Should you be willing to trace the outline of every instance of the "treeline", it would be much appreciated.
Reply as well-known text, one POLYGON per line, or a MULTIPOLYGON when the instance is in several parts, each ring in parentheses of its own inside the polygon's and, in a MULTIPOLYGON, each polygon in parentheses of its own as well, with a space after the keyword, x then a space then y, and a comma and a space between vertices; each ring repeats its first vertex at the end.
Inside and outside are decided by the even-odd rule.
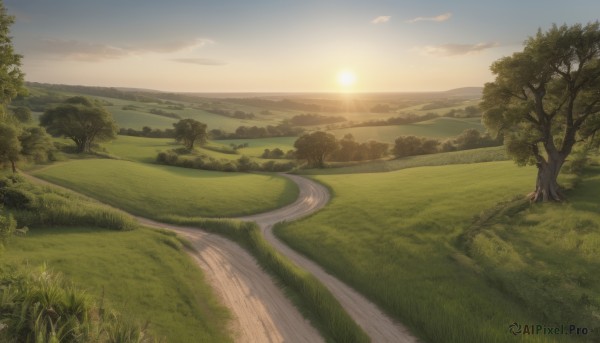
MULTIPOLYGON (((297 136, 303 133, 305 129, 292 127, 285 124, 281 124, 276 126, 270 125, 265 127, 249 126, 241 126, 237 128, 235 132, 231 133, 220 129, 213 129, 208 132, 210 138, 215 140, 238 139, 252 139, 259 138, 282 137, 297 136)), ((120 128, 118 134, 123 135, 139 137, 160 138, 175 138, 175 133, 173 129, 155 129, 145 126, 140 131, 132 128, 120 128)))
POLYGON ((278 109, 287 109, 303 111, 312 112, 317 112, 322 111, 321 105, 299 102, 288 99, 278 100, 271 100, 259 98, 228 98, 227 101, 244 105, 256 107, 278 109))
POLYGON ((175 149, 162 152, 158 154, 156 159, 157 163, 174 166, 197 169, 218 171, 227 172, 242 172, 255 171, 280 172, 289 171, 297 167, 296 161, 266 161, 262 163, 255 162, 245 155, 236 160, 217 159, 203 154, 195 157, 181 156, 190 152, 186 150, 175 149))
POLYGON ((331 124, 346 121, 345 117, 335 116, 328 116, 311 113, 301 114, 293 116, 289 121, 290 125, 301 126, 306 126, 327 124, 331 124))
POLYGON ((473 149, 486 147, 499 146, 503 144, 502 138, 494 139, 487 134, 481 134, 481 132, 475 129, 465 129, 460 135, 453 139, 449 139, 442 142, 435 139, 412 136, 402 136, 397 138, 394 145, 393 154, 397 157, 402 157, 429 154, 441 152, 448 152, 452 151, 473 149))
POLYGON ((296 155, 294 150, 289 150, 285 152, 279 148, 278 148, 271 149, 265 149, 262 155, 261 154, 261 158, 270 159, 295 159, 296 155))
POLYGON ((170 118, 178 119, 182 119, 182 117, 178 114, 171 112, 167 112, 160 109, 154 108, 149 110, 149 113, 153 114, 170 118))
POLYGON ((380 126, 403 125, 416 123, 436 118, 440 115, 431 112, 424 115, 420 116, 411 113, 403 116, 393 117, 387 119, 377 120, 372 120, 352 125, 351 127, 357 127, 380 126))
POLYGON ((240 110, 232 111, 225 110, 212 108, 213 109, 205 109, 206 112, 232 118, 241 119, 254 119, 255 117, 254 113, 246 112, 240 110))
POLYGON ((130 128, 124 129, 126 128, 120 128, 118 132, 119 135, 124 135, 137 137, 160 138, 175 138, 175 133, 174 129, 163 129, 165 130, 157 129, 153 129, 147 126, 143 126, 142 130, 137 130, 130 128))
POLYGON ((360 143, 355 140, 352 134, 348 134, 338 141, 338 149, 332 152, 329 158, 330 161, 340 162, 357 161, 372 160, 382 158, 388 154, 389 144, 372 140, 360 143))
POLYGON ((244 139, 263 138, 276 137, 297 136, 304 132, 304 129, 291 126, 285 123, 274 126, 270 125, 265 127, 249 126, 241 126, 236 129, 234 133, 229 133, 223 130, 217 129, 213 129, 208 132, 211 138, 216 140, 229 139, 244 139))

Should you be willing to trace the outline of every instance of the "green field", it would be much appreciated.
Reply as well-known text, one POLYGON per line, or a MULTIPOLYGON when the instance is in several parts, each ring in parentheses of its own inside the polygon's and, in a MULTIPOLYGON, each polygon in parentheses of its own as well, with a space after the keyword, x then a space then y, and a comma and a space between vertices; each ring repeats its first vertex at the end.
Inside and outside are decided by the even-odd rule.
MULTIPOLYGON (((545 322, 543 314, 528 308, 481 275, 480 267, 465 255, 458 245, 459 238, 470 226, 475 215, 499 202, 524 194, 531 190, 535 177, 535 168, 518 168, 510 161, 472 164, 413 168, 381 174, 326 175, 313 177, 332 188, 334 197, 325 209, 306 219, 277 228, 276 234, 293 247, 309 256, 330 271, 372 299, 389 313, 407 325, 426 342, 505 342, 511 340, 507 328, 513 321, 528 322, 545 322)), ((549 323, 555 323, 560 318, 550 318, 549 323)))
POLYGON ((437 118, 427 121, 404 125, 361 127, 347 128, 328 131, 334 134, 337 138, 341 138, 348 133, 352 134, 356 140, 360 142, 369 140, 373 140, 392 143, 400 136, 406 136, 410 135, 428 137, 441 139, 455 137, 467 129, 474 128, 483 131, 483 126, 480 122, 480 118, 468 118, 464 119, 458 118, 447 118, 437 118))
POLYGON ((55 165, 36 171, 34 175, 49 181, 78 191, 104 202, 135 214, 157 219, 169 215, 187 216, 226 217, 256 213, 279 207, 292 202, 297 198, 298 190, 295 184, 282 177, 270 175, 216 172, 155 165, 148 165, 126 161, 103 159, 89 159, 68 162, 55 165))
POLYGON ((65 228, 54 227, 50 228, 34 228, 24 237, 14 237, 2 257, 2 264, 27 264, 31 266, 46 264, 51 271, 62 273, 78 287, 86 290, 89 295, 104 300, 107 306, 117 310, 130 320, 138 321, 141 326, 148 322, 151 333, 156 336, 168 338, 168 342, 178 343, 197 342, 220 342, 231 341, 226 325, 230 316, 227 310, 219 304, 213 291, 207 284, 200 270, 184 252, 179 241, 170 234, 142 228, 131 231, 118 231, 103 229, 76 227, 65 228))
MULTIPOLYGON (((206 148, 199 146, 195 148, 195 154, 203 154, 217 159, 234 160, 238 159, 243 155, 251 157, 255 160, 261 156, 265 149, 271 149, 279 147, 285 152, 293 148, 293 144, 297 137, 278 137, 276 138, 252 139, 226 140, 219 140, 209 141, 206 148), (212 147, 220 149, 229 149, 232 143, 237 145, 248 143, 248 148, 239 148, 237 154, 223 153, 209 149, 212 147)), ((103 146, 110 154, 126 160, 148 163, 154 162, 159 152, 183 147, 170 138, 156 138, 136 137, 119 135, 116 140, 104 144, 103 146)), ((264 161, 269 159, 258 160, 264 161)))

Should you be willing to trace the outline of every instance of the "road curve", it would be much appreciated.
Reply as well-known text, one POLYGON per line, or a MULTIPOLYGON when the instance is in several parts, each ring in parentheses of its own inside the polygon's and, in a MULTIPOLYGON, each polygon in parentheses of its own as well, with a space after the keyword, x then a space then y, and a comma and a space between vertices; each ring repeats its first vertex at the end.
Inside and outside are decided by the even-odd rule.
MULTIPOLYGON (((202 231, 197 228, 172 225, 134 216, 142 225, 173 230, 190 241, 195 249, 189 253, 203 272, 207 281, 223 303, 233 314, 230 330, 235 341, 244 343, 269 342, 277 343, 286 342, 294 342, 311 343, 324 341, 319 333, 301 314, 272 279, 258 264, 252 255, 229 239, 202 231)), ((34 182, 77 194, 87 199, 97 200, 65 187, 51 183, 28 174, 22 173, 24 177, 34 182)))
MULTIPOLYGON (((205 275, 212 288, 217 292, 224 305, 233 313, 234 318, 231 329, 236 342, 324 342, 320 335, 290 302, 268 274, 262 269, 248 252, 235 243, 221 236, 205 232, 193 227, 187 227, 157 222, 146 218, 134 216, 142 225, 173 230, 188 239, 193 245, 196 251, 190 253, 205 275)), ((315 263, 295 251, 280 241, 273 235, 272 228, 276 222, 295 220, 315 212, 324 207, 330 199, 329 193, 325 187, 313 181, 297 175, 281 174, 297 184, 300 190, 298 199, 290 205, 265 213, 242 217, 236 219, 257 222, 267 241, 296 264, 310 272, 328 288, 349 314, 363 329, 369 336, 373 342, 418 342, 403 325, 394 321, 363 296, 328 273, 315 263)), ((90 198, 67 188, 46 181, 27 174, 21 174, 35 182, 63 189, 90 198)))
POLYGON ((294 263, 310 272, 325 285, 359 326, 366 332, 373 342, 392 342, 401 343, 418 342, 416 338, 409 333, 408 329, 385 314, 378 307, 363 296, 333 276, 329 274, 318 265, 289 247, 274 236, 272 229, 273 225, 284 220, 288 221, 298 219, 313 213, 324 207, 330 199, 329 191, 323 186, 311 180, 297 175, 281 174, 296 183, 300 190, 299 197, 294 203, 276 210, 260 214, 237 218, 246 221, 254 221, 259 225, 267 241, 271 244, 281 253, 291 259, 294 263))

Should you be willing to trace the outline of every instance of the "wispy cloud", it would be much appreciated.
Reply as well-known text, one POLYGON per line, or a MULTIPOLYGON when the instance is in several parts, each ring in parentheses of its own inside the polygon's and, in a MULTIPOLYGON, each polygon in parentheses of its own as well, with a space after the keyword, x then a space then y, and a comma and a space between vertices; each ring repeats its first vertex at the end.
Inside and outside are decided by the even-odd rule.
POLYGON ((433 17, 418 17, 408 20, 409 23, 413 23, 421 21, 428 21, 441 22, 446 21, 451 18, 452 14, 453 13, 448 12, 448 13, 441 14, 433 17))
POLYGON ((221 65, 226 65, 227 63, 223 61, 213 59, 205 58, 175 58, 170 60, 177 62, 193 64, 200 65, 216 66, 221 65))
POLYGON ((426 55, 439 56, 452 56, 465 55, 476 54, 488 49, 493 48, 498 46, 500 44, 493 42, 487 42, 489 43, 467 44, 446 44, 434 46, 430 46, 418 47, 414 49, 426 55))
POLYGON ((379 16, 375 18, 370 22, 374 24, 378 24, 387 23, 391 18, 391 16, 379 16))
POLYGON ((72 40, 50 39, 45 39, 36 44, 33 50, 37 53, 45 54, 67 59, 82 61, 94 62, 106 60, 123 58, 130 54, 128 50, 110 45, 102 44, 90 43, 72 40))
POLYGON ((150 44, 143 44, 136 46, 116 46, 108 44, 86 42, 74 40, 52 39, 40 39, 30 43, 28 49, 35 54, 39 54, 64 59, 89 62, 97 62, 124 58, 130 56, 151 53, 160 53, 165 54, 179 52, 191 51, 209 44, 214 44, 214 41, 206 39, 194 39, 186 41, 154 42, 150 44))

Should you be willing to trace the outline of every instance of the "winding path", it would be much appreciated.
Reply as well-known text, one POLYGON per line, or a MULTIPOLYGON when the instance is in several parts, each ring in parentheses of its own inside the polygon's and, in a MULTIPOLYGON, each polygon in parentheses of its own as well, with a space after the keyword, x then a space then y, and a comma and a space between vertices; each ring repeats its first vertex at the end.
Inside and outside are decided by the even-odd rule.
MULTIPOLYGON (((324 342, 320 335, 290 302, 268 274, 262 269, 248 252, 229 239, 193 228, 163 223, 135 216, 139 222, 147 226, 171 229, 188 239, 196 250, 191 255, 204 272, 205 276, 224 304, 234 315, 231 329, 237 342, 324 342)), ((295 263, 315 275, 332 293, 351 316, 370 337, 373 342, 418 342, 404 326, 392 320, 367 299, 325 271, 319 266, 290 248, 275 237, 271 229, 276 222, 298 219, 315 212, 324 207, 329 200, 329 193, 325 187, 311 180, 295 175, 281 174, 297 184, 300 190, 299 198, 293 203, 285 207, 261 214, 237 218, 246 221, 255 221, 260 227, 266 239, 281 253, 289 258, 295 263)), ((73 191, 26 174, 24 175, 34 181, 73 191)))
POLYGON ((288 221, 300 218, 315 212, 324 207, 330 199, 329 191, 323 186, 309 179, 295 175, 281 174, 297 184, 300 190, 299 198, 292 204, 270 212, 237 218, 246 221, 255 221, 260 227, 267 241, 273 245, 278 251, 292 260, 296 264, 310 272, 325 285, 359 326, 366 332, 373 342, 395 342, 399 343, 418 342, 403 325, 394 321, 363 296, 336 278, 325 271, 318 265, 289 247, 274 236, 272 228, 276 223, 284 220, 288 221))

